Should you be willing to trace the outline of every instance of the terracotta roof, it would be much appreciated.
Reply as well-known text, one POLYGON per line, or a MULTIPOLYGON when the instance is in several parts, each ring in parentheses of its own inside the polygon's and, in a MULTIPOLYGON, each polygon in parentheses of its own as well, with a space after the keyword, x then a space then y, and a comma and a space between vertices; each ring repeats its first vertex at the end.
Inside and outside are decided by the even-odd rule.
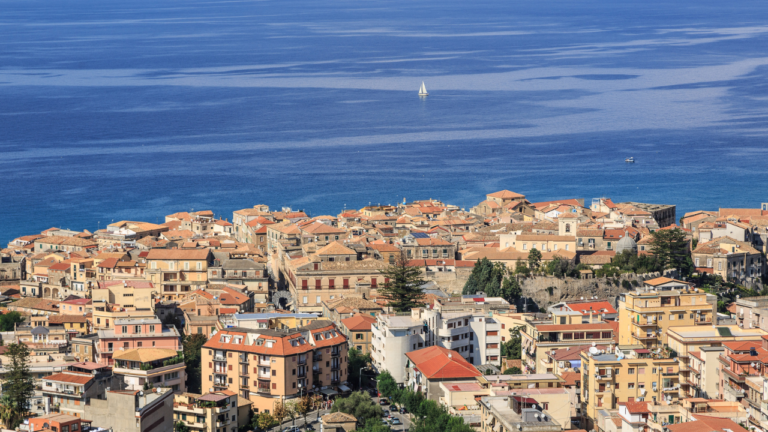
POLYGON ((203 260, 207 259, 210 253, 210 249, 191 249, 187 250, 173 249, 151 249, 147 257, 148 260, 203 260))
POLYGON ((585 315, 589 315, 591 310, 593 314, 595 313, 599 313, 616 314, 617 312, 615 308, 607 301, 594 301, 596 302, 580 303, 566 303, 566 306, 570 308, 573 311, 579 312, 585 315))
POLYGON ((655 286, 657 286, 665 284, 672 282, 681 283, 686 285, 690 285, 690 283, 673 279, 665 277, 660 277, 649 280, 646 280, 644 283, 648 285, 655 286))
POLYGON ((406 353, 406 355, 410 360, 427 379, 462 378, 470 378, 482 375, 474 366, 466 361, 458 352, 437 346, 433 346, 419 350, 406 353))
POLYGON ((88 322, 88 317, 81 315, 69 314, 71 315, 54 315, 50 316, 48 320, 49 324, 77 323, 84 323, 88 322))
POLYGON ((542 234, 524 234, 516 236, 516 241, 575 241, 577 239, 573 236, 565 236, 542 234))
POLYGON ((650 413, 648 406, 648 402, 643 401, 639 402, 634 401, 632 402, 626 402, 625 404, 629 413, 634 414, 650 413))
POLYGON ((175 357, 178 354, 176 350, 171 349, 149 348, 137 348, 129 350, 116 352, 113 356, 114 359, 119 360, 135 361, 144 363, 164 359, 175 357))
POLYGON ((245 303, 250 299, 248 296, 233 289, 227 287, 223 289, 223 293, 219 297, 220 303, 223 305, 232 305, 234 304, 241 305, 245 303))
POLYGON ((669 425, 666 427, 672 432, 722 432, 729 429, 732 432, 748 432, 747 430, 731 420, 722 418, 711 417, 699 414, 695 415, 696 420, 677 424, 669 425))
POLYGON ((565 386, 576 386, 581 380, 581 373, 575 372, 561 372, 560 377, 566 381, 562 384, 565 386))
POLYGON ((48 267, 49 272, 50 271, 66 271, 70 269, 70 263, 66 262, 62 262, 54 264, 48 267))
POLYGON ((489 194, 486 195, 489 197, 500 198, 504 199, 513 198, 523 198, 526 196, 507 190, 503 190, 501 191, 496 192, 489 194))
POLYGON ((332 242, 316 251, 316 255, 356 255, 355 251, 349 248, 338 242, 332 242))
POLYGON ((101 262, 98 266, 100 268, 110 268, 110 269, 115 267, 118 261, 118 259, 114 258, 108 258, 101 262))
POLYGON ((48 381, 64 382, 83 385, 86 384, 93 379, 93 375, 89 373, 67 372, 63 372, 47 376, 42 379, 48 381))
POLYGON ((438 238, 437 239, 433 238, 417 238, 416 241, 418 245, 423 246, 449 246, 453 244, 449 242, 438 238))
POLYGON ((353 331, 371 331, 371 324, 376 323, 376 318, 369 315, 363 314, 356 314, 352 317, 341 320, 341 322, 348 330, 353 331))
POLYGON ((603 230, 601 229, 579 229, 576 233, 577 237, 603 237, 603 230))
POLYGON ((341 412, 334 412, 336 413, 331 413, 324 415, 321 417, 323 424, 336 423, 341 423, 356 422, 357 418, 349 414, 341 412))
POLYGON ((50 311, 54 311, 58 312, 59 301, 45 299, 39 298, 27 297, 10 304, 9 303, 9 307, 16 308, 24 308, 42 310, 50 311))
POLYGON ((732 351, 748 351, 752 348, 762 348, 762 341, 759 339, 756 340, 738 341, 723 342, 723 345, 728 348, 732 351))

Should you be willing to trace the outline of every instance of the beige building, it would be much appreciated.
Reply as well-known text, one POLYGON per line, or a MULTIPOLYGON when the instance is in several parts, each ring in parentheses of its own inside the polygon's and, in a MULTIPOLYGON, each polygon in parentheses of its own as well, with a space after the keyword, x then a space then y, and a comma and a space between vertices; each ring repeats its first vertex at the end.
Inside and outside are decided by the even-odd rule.
POLYGON ((512 248, 519 252, 530 252, 530 250, 535 249, 542 253, 547 252, 557 253, 558 252, 576 252, 576 237, 572 235, 525 234, 512 234, 504 234, 500 235, 500 248, 512 248))
POLYGON ((698 325, 711 326, 716 315, 716 297, 693 287, 689 283, 663 277, 645 281, 645 286, 633 292, 629 292, 620 296, 618 302, 620 333, 619 345, 642 345, 647 348, 657 348, 667 343, 667 330, 671 327, 698 325))
POLYGON ((302 394, 312 393, 330 395, 349 390, 346 384, 348 374, 347 339, 334 324, 328 321, 316 321, 311 324, 297 329, 282 330, 229 328, 219 332, 202 347, 202 388, 212 388, 216 391, 229 390, 252 401, 255 414, 272 411, 275 403, 297 398, 302 394))
POLYGON ((357 420, 354 416, 340 412, 326 414, 321 417, 322 427, 322 432, 354 432, 357 428, 357 420))
POLYGON ((354 348, 364 355, 371 352, 372 335, 371 326, 377 321, 373 316, 361 314, 357 314, 351 317, 341 320, 340 330, 347 338, 349 342, 350 348, 354 348))
POLYGON ((587 429, 592 429, 599 410, 614 410, 619 408, 619 404, 642 401, 653 402, 666 401, 669 405, 679 402, 679 377, 678 364, 675 358, 652 354, 640 345, 633 347, 619 346, 617 351, 599 350, 595 354, 588 351, 581 354, 581 362, 583 375, 581 393, 584 408, 583 413, 588 418, 587 429))
POLYGON ((122 380, 127 390, 141 390, 148 386, 155 388, 160 387, 170 387, 174 392, 181 391, 186 391, 186 367, 181 354, 172 349, 152 348, 140 348, 121 351, 114 354, 113 358, 115 362, 113 369, 114 375, 122 380))
POLYGON ((170 249, 151 249, 147 256, 147 275, 151 282, 158 288, 164 300, 178 300, 184 298, 192 291, 205 286, 208 280, 208 267, 212 260, 212 255, 209 249, 174 250, 170 249))
POLYGON ((114 390, 106 391, 106 399, 90 398, 90 404, 86 406, 84 417, 91 420, 93 425, 108 425, 115 432, 158 431, 173 431, 173 391, 169 388, 157 388, 152 391, 128 390, 114 390))
POLYGON ((229 390, 221 390, 202 395, 190 393, 175 393, 174 398, 174 423, 184 423, 190 430, 204 432, 236 431, 241 427, 248 424, 250 407, 251 403, 247 399, 239 397, 229 390))
POLYGON ((152 282, 144 280, 113 280, 109 281, 100 281, 97 288, 92 290, 92 301, 113 304, 117 304, 126 309, 149 310, 153 309, 155 304, 154 300, 155 296, 159 295, 159 290, 155 288, 152 282))

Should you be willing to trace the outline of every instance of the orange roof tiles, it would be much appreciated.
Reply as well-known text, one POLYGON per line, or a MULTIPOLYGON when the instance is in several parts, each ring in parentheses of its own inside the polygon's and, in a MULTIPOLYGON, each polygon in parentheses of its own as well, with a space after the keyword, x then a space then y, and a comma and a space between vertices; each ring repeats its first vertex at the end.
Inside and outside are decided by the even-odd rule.
POLYGON ((93 379, 93 375, 89 374, 73 372, 61 372, 63 373, 54 374, 43 378, 44 380, 60 382, 64 382, 83 385, 86 384, 93 379))
POLYGON ((352 317, 341 320, 341 322, 348 330, 353 331, 371 331, 371 325, 376 322, 376 318, 369 315, 361 314, 357 314, 352 317))
POLYGON ((406 353, 406 355, 419 371, 429 379, 441 379, 470 378, 482 375, 473 365, 469 363, 457 352, 436 346, 434 346, 406 353))

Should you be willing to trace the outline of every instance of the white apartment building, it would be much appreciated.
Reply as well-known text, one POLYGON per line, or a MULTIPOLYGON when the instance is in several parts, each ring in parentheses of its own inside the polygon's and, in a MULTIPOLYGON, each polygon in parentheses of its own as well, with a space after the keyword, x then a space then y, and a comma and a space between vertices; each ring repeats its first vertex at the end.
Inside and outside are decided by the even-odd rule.
POLYGON ((385 370, 389 372, 398 383, 405 383, 405 368, 407 359, 405 353, 425 347, 425 323, 421 320, 408 315, 387 315, 381 314, 377 316, 377 322, 371 325, 372 337, 371 354, 374 368, 380 373, 385 370))
POLYGON ((412 310, 411 315, 378 315, 376 323, 372 325, 372 357, 374 366, 378 372, 385 370, 389 371, 397 382, 402 383, 405 377, 406 353, 430 346, 438 346, 458 352, 470 363, 476 366, 484 364, 499 364, 501 357, 500 323, 487 314, 476 312, 442 312, 432 309, 419 308, 412 310))

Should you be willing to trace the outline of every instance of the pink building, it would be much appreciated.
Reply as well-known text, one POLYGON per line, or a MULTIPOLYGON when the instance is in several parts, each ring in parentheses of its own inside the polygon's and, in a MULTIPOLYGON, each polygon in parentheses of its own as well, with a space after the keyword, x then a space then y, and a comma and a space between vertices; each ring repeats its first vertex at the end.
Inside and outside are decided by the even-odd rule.
POLYGON ((128 318, 115 320, 115 328, 98 330, 99 339, 96 345, 96 362, 105 365, 110 365, 114 364, 113 354, 136 348, 153 348, 170 349, 178 351, 182 350, 179 331, 173 326, 166 326, 158 319, 149 319, 128 318))

